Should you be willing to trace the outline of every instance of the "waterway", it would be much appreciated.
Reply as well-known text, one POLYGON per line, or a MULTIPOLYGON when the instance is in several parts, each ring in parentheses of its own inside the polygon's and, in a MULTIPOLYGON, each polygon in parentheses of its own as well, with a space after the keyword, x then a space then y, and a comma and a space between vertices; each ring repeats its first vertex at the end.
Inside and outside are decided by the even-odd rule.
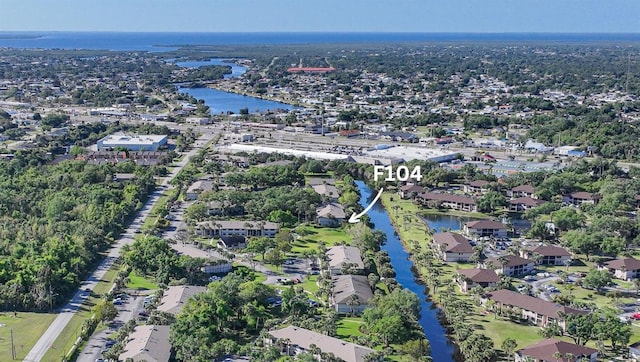
MULTIPOLYGON (((261 99, 260 98, 233 93, 205 87, 201 88, 194 88, 180 87, 179 91, 204 101, 209 108, 212 115, 228 114, 230 113, 239 114, 241 109, 246 109, 251 113, 256 113, 271 110, 288 110, 297 109, 294 106, 279 102, 261 99)), ((209 65, 227 65, 231 66, 232 73, 225 75, 225 78, 234 78, 239 77, 247 71, 247 68, 231 62, 226 62, 222 59, 215 58, 205 61, 195 61, 175 62, 178 66, 191 68, 209 65)))
MULTIPOLYGON (((438 309, 428 298, 426 287, 420 283, 413 271, 413 262, 409 259, 409 255, 395 231, 388 214, 382 205, 378 204, 367 213, 377 229, 384 232, 388 241, 381 248, 388 252, 393 267, 396 273, 396 279, 401 286, 417 294, 421 300, 421 315, 419 321, 431 346, 431 355, 434 361, 441 362, 454 362, 453 356, 455 348, 447 336, 444 328, 438 318, 438 309)), ((360 202, 363 207, 367 206, 374 196, 374 192, 362 181, 355 181, 361 196, 360 202)))

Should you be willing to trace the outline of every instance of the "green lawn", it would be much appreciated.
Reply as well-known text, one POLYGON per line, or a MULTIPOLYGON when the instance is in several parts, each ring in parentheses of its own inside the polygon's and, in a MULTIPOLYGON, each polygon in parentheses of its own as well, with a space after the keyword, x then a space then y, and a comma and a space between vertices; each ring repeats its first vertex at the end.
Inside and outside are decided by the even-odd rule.
POLYGON ((360 324, 361 326, 363 322, 361 318, 353 317, 346 317, 341 319, 338 323, 337 334, 337 338, 343 339, 348 341, 351 336, 361 336, 364 334, 359 331, 360 324))
POLYGON ((343 228, 327 228, 304 225, 298 227, 294 230, 300 237, 295 240, 293 244, 292 253, 301 254, 307 251, 318 251, 318 244, 321 240, 328 248, 338 243, 343 242, 349 243, 351 238, 343 228))
POLYGON ((49 326, 56 316, 55 314, 18 312, 16 317, 10 312, 0 314, 0 352, 0 361, 12 361, 11 346, 11 332, 13 329, 13 336, 14 344, 17 360, 22 360, 49 326))
POLYGON ((125 286, 129 289, 142 290, 154 290, 158 288, 157 284, 149 279, 138 275, 135 271, 132 271, 129 276, 129 283, 125 286))
POLYGON ((68 352, 72 347, 80 333, 80 331, 85 320, 90 318, 91 314, 91 308, 101 299, 103 295, 109 291, 119 270, 120 264, 116 263, 112 267, 97 284, 91 296, 85 302, 58 336, 49 350, 44 356, 43 361, 52 361, 61 360, 68 352))

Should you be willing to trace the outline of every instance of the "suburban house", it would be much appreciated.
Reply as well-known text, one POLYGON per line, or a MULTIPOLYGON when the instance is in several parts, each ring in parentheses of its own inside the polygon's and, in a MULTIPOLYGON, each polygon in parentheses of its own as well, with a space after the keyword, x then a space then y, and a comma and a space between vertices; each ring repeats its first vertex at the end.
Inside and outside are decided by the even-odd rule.
POLYGON ((339 313, 348 314, 361 314, 365 309, 369 307, 369 301, 374 297, 369 283, 368 277, 363 275, 339 275, 332 278, 332 283, 331 294, 329 300, 330 305, 339 313))
POLYGON ((185 197, 189 200, 196 200, 199 194, 204 193, 202 192, 212 191, 214 187, 214 182, 210 180, 197 180, 186 190, 185 197))
POLYGON ((477 194, 480 193, 485 193, 489 191, 490 190, 489 186, 490 182, 483 180, 475 180, 477 181, 472 181, 467 184, 466 183, 463 187, 463 191, 467 193, 477 194))
POLYGON ((539 206, 547 201, 532 198, 530 197, 519 197, 509 200, 509 211, 514 212, 524 212, 530 209, 539 206))
POLYGON ((629 281, 629 280, 640 277, 640 260, 632 258, 626 258, 622 259, 616 259, 605 263, 601 269, 605 269, 611 272, 615 278, 629 281))
POLYGON ((306 329, 290 325, 284 328, 267 332, 269 336, 265 341, 265 345, 270 345, 277 344, 281 346, 281 353, 291 356, 306 352, 314 354, 315 357, 319 359, 320 352, 327 353, 331 353, 336 357, 346 362, 363 362, 367 360, 367 356, 375 352, 373 349, 365 347, 306 329), (314 345, 318 350, 314 350, 314 345))
POLYGON ((535 199, 537 199, 537 196, 535 194, 535 188, 531 185, 526 184, 528 185, 523 185, 515 187, 510 190, 507 190, 506 193, 507 196, 512 198, 527 197, 535 199))
POLYGON ((566 203, 571 204, 575 206, 579 206, 583 204, 597 204, 602 196, 586 192, 575 192, 568 195, 564 195, 562 201, 566 203))
POLYGON ((468 262, 474 252, 473 248, 467 239, 463 235, 456 233, 447 232, 443 233, 437 233, 433 235, 433 246, 435 250, 445 262, 468 262))
POLYGON ((135 327, 133 331, 129 336, 123 351, 118 358, 119 361, 125 361, 130 359, 136 362, 140 361, 155 362, 166 362, 170 360, 171 356, 171 345, 169 342, 169 326, 144 325, 140 325, 135 327))
POLYGON ((201 269, 204 273, 209 274, 216 274, 227 273, 231 271, 233 267, 232 263, 228 260, 223 258, 219 258, 211 256, 201 269))
POLYGON ((485 288, 496 286, 499 281, 500 281, 500 277, 492 270, 488 269, 483 269, 476 268, 472 269, 459 269, 456 279, 460 287, 462 292, 466 292, 476 286, 479 286, 485 288))
POLYGON ((325 184, 326 185, 335 185, 335 179, 331 178, 311 177, 307 179, 307 184, 311 186, 321 185, 325 184))
POLYGON ((344 222, 346 218, 346 214, 342 205, 338 203, 328 203, 316 209, 317 217, 317 224, 321 226, 336 227, 344 222))
POLYGON ((328 258, 329 270, 332 275, 338 275, 342 274, 342 268, 350 264, 355 269, 360 271, 364 270, 364 264, 360 254, 360 250, 358 248, 350 246, 345 246, 341 245, 332 247, 327 250, 326 255, 328 258))
POLYGON ((204 292, 208 289, 202 286, 192 286, 184 285, 182 286, 170 286, 164 293, 160 303, 157 308, 157 310, 169 313, 174 315, 178 314, 191 296, 204 292))
POLYGON ((566 330, 565 320, 561 317, 570 314, 588 314, 588 311, 580 310, 558 304, 505 289, 491 292, 486 294, 484 303, 488 300, 493 300, 496 304, 496 308, 500 309, 504 307, 515 307, 521 309, 522 313, 522 318, 540 327, 544 327, 556 321, 563 330, 566 330))
POLYGON ((476 203, 475 199, 467 196, 458 195, 446 193, 425 192, 425 193, 418 194, 416 199, 423 205, 434 208, 442 207, 460 211, 471 212, 477 211, 476 203))
POLYGON ((546 339, 516 351, 515 354, 515 362, 522 362, 527 361, 528 356, 532 361, 549 362, 582 362, 586 358, 589 362, 593 362, 597 361, 598 350, 592 348, 554 339, 546 339))
POLYGON ((490 263, 494 266, 496 273, 501 274, 508 276, 524 275, 532 273, 534 269, 535 263, 533 260, 523 258, 518 256, 510 255, 506 255, 499 258, 491 258, 486 260, 484 264, 486 268, 490 263))
POLYGON ((229 236, 238 235, 248 237, 255 237, 259 236, 274 237, 279 229, 278 224, 266 221, 218 220, 217 220, 215 221, 205 221, 197 223, 195 229, 196 235, 203 237, 211 237, 218 238, 222 236, 229 236))
POLYGON ((507 229, 505 225, 500 222, 496 221, 486 220, 478 220, 465 223, 463 227, 463 231, 465 235, 472 237, 507 237, 507 229))
POLYGON ((246 241, 246 237, 241 235, 232 235, 228 236, 221 236, 217 243, 218 247, 226 249, 231 249, 236 250, 245 248, 247 244, 246 241))
POLYGON ((326 200, 331 201, 337 201, 340 195, 339 191, 335 186, 327 184, 321 184, 317 185, 312 185, 313 190, 321 196, 326 200))
POLYGON ((541 256, 541 258, 538 264, 545 265, 554 265, 558 266, 562 265, 566 265, 572 261, 572 255, 569 251, 562 247, 550 245, 541 245, 529 249, 525 249, 520 251, 520 256, 524 258, 531 259, 533 260, 535 255, 537 254, 541 256))
POLYGON ((414 199, 420 194, 425 192, 425 188, 421 186, 413 184, 408 184, 400 187, 398 191, 399 194, 402 199, 414 199))

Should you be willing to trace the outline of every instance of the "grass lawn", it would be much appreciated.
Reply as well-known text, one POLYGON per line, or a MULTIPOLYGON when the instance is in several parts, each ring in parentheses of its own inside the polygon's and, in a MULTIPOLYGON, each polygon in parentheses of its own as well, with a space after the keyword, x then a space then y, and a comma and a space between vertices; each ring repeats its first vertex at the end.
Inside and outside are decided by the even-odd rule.
POLYGON ((292 252, 298 254, 313 250, 318 251, 318 243, 321 241, 325 243, 328 248, 342 241, 350 242, 350 237, 344 229, 340 228, 329 228, 317 227, 305 225, 306 226, 299 226, 294 230, 300 237, 295 240, 293 244, 292 252))
POLYGON ((359 326, 364 323, 361 318, 353 317, 344 317, 346 318, 341 318, 338 322, 337 334, 337 338, 343 339, 345 340, 349 340, 351 336, 361 336, 364 334, 359 331, 359 326))
POLYGON ((92 294, 79 309, 77 313, 72 317, 70 321, 53 343, 52 347, 44 356, 43 361, 51 361, 60 360, 66 355, 73 345, 79 334, 85 320, 90 318, 91 314, 91 308, 102 298, 103 294, 107 293, 111 287, 119 269, 120 264, 114 264, 110 270, 106 272, 103 278, 97 284, 92 294))
POLYGON ((311 299, 317 299, 314 294, 316 293, 318 289, 317 280, 317 276, 315 275, 310 275, 305 279, 303 283, 299 284, 298 285, 302 287, 306 292, 310 294, 311 299))
POLYGON ((129 283, 127 283, 126 288, 130 289, 143 290, 154 290, 158 288, 157 284, 149 279, 138 275, 134 270, 129 275, 129 283))
POLYGON ((11 330, 13 330, 13 337, 17 360, 22 360, 49 326, 56 316, 55 314, 18 312, 15 318, 12 313, 7 312, 0 314, 0 352, 0 361, 12 361, 11 346, 11 330))

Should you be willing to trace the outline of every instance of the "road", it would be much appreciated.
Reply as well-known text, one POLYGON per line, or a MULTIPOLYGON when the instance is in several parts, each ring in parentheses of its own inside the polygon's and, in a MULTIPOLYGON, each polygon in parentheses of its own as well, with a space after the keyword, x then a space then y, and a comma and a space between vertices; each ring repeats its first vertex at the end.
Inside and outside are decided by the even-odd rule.
POLYGON ((101 353, 110 334, 114 332, 130 320, 137 317, 137 314, 143 310, 143 304, 144 298, 143 294, 138 296, 129 296, 123 304, 117 306, 118 311, 118 315, 111 324, 111 327, 93 335, 86 344, 84 349, 79 355, 76 361, 79 362, 93 362, 100 358, 101 358, 101 353))
POLYGON ((202 146, 204 146, 211 136, 210 134, 205 134, 194 143, 193 147, 177 164, 170 174, 165 177, 161 183, 163 187, 152 193, 143 207, 136 215, 133 221, 118 240, 112 246, 107 255, 90 276, 88 279, 81 283, 81 286, 68 303, 61 308, 56 318, 30 351, 23 361, 30 362, 36 362, 41 361, 45 354, 51 347, 55 340, 78 310, 80 306, 104 275, 111 267, 116 259, 120 256, 121 247, 132 243, 135 230, 139 229, 164 191, 163 188, 167 186, 169 181, 175 177, 178 173, 187 163, 190 157, 196 154, 202 146))

